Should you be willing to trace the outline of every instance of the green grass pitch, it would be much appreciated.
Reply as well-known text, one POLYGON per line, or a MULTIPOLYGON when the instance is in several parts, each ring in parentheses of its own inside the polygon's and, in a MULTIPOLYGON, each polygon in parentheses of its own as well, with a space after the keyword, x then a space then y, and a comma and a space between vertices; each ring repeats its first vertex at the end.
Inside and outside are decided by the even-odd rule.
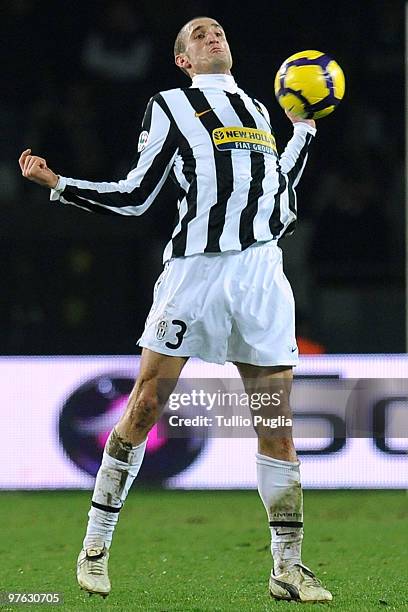
MULTIPOLYGON (((108 599, 88 595, 78 589, 75 578, 75 561, 81 545, 90 498, 90 492, 4 492, 0 494, 0 591, 27 592, 62 592, 65 604, 54 606, 48 605, 2 606, 3 610, 80 610, 110 611, 207 612, 287 610, 310 605, 273 601, 268 594, 267 583, 270 570, 269 531, 263 507, 255 491, 153 491, 137 489, 128 498, 120 519, 111 552, 110 569, 113 589, 108 599)), ((305 534, 303 559, 318 575, 333 594, 334 600, 329 604, 313 604, 341 611, 408 610, 408 497, 405 491, 305 491, 305 534)))

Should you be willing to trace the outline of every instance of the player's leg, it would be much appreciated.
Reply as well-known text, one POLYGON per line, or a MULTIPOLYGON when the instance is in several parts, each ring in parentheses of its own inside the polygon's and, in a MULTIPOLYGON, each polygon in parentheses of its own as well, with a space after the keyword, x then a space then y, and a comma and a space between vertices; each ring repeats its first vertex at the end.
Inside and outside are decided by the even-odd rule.
POLYGON ((111 433, 106 443, 101 466, 97 474, 84 544, 78 560, 78 581, 81 587, 88 591, 107 595, 111 589, 107 571, 108 552, 121 509, 131 486, 138 473, 143 460, 148 433, 160 417, 163 408, 188 358, 163 355, 144 348, 142 355, 139 375, 129 398, 126 410, 118 423, 111 433))
MULTIPOLYGON (((257 468, 259 494, 267 511, 270 523, 272 540, 272 549, 275 571, 280 573, 289 566, 301 562, 301 544, 303 535, 302 491, 300 483, 299 466, 290 428, 270 430, 257 426, 258 441, 257 468)), ((249 396, 256 393, 266 393, 270 397, 279 397, 280 402, 278 406, 262 410, 260 416, 264 418, 282 416, 291 418, 289 399, 292 381, 292 367, 261 367, 248 364, 236 363, 246 390, 249 396)))
MULTIPOLYGON (((284 599, 299 599, 303 601, 327 601, 332 599, 331 595, 320 583, 311 571, 301 562, 301 548, 303 537, 303 500, 299 465, 293 441, 291 426, 272 429, 262 423, 256 427, 258 438, 257 468, 258 490, 267 512, 271 533, 271 548, 274 565, 270 582, 270 592, 274 597, 284 599)), ((255 393, 267 393, 269 398, 280 398, 261 410, 261 415, 267 424, 267 419, 281 416, 283 424, 292 418, 289 400, 292 382, 292 366, 258 366, 236 362, 246 390, 250 396, 255 393)))

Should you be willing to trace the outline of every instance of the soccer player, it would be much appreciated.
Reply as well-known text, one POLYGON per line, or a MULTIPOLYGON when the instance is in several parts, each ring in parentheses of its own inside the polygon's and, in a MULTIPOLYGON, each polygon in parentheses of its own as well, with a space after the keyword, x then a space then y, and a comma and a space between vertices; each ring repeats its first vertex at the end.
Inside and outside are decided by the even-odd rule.
MULTIPOLYGON (((283 269, 278 239, 293 230, 296 218, 296 188, 307 158, 308 147, 316 131, 314 122, 288 114, 295 130, 282 155, 278 156, 267 109, 239 88, 231 74, 232 60, 225 32, 215 19, 200 16, 185 24, 176 37, 174 52, 176 65, 193 80, 191 86, 161 92, 151 98, 144 117, 135 164, 125 179, 118 182, 91 182, 58 176, 48 167, 45 159, 24 150, 19 161, 23 176, 51 189, 51 200, 103 214, 141 215, 152 203, 170 173, 179 186, 178 217, 164 253, 165 268, 156 284, 152 308, 139 343, 143 348, 139 375, 129 398, 127 408, 107 440, 92 499, 87 530, 78 561, 77 578, 82 589, 106 596, 111 588, 108 573, 109 548, 120 511, 143 460, 148 434, 158 419, 172 389, 159 384, 163 380, 177 380, 190 355, 214 363, 234 362, 249 393, 267 389, 272 394, 281 391, 280 414, 290 415, 289 400, 293 367, 298 360, 294 326, 294 299, 283 269)), ((302 563, 303 516, 302 493, 298 461, 290 429, 272 437, 259 428, 257 462, 258 489, 269 519, 273 565, 269 583, 270 594, 277 599, 308 601, 330 601, 332 597, 309 568, 302 563)))

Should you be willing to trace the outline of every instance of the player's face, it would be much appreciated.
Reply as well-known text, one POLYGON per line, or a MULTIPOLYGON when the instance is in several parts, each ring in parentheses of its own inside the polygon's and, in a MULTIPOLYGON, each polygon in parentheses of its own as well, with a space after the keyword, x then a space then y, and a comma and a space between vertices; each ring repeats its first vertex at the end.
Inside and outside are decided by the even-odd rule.
POLYGON ((179 56, 183 63, 182 67, 189 71, 191 77, 197 74, 213 74, 224 73, 229 74, 232 64, 232 59, 230 49, 223 29, 215 20, 207 18, 203 18, 192 21, 188 26, 185 35, 185 52, 179 56))

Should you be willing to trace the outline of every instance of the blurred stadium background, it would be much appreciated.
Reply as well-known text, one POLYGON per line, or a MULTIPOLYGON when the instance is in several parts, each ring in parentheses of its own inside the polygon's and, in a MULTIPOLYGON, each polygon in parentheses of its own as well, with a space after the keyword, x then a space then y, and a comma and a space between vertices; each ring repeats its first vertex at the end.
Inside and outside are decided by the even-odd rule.
MULTIPOLYGON (((296 296, 300 353, 327 353, 302 358, 298 375, 344 378, 407 378, 405 282, 404 31, 404 4, 401 0, 346 2, 248 2, 196 0, 189 2, 138 1, 15 0, 2 3, 1 35, 3 63, 0 108, 0 205, 0 257, 2 272, 0 379, 2 383, 0 489, 91 488, 107 431, 122 407, 138 367, 136 343, 151 303, 153 285, 161 269, 161 255, 173 222, 175 194, 171 183, 167 183, 154 206, 141 218, 102 217, 48 202, 48 192, 22 179, 16 160, 26 146, 46 157, 50 167, 63 175, 98 180, 115 180, 124 177, 134 156, 144 109, 151 95, 160 90, 189 84, 173 64, 172 45, 180 26, 195 15, 213 15, 225 26, 234 58, 233 74, 240 85, 267 104, 281 151, 292 130, 273 96, 273 77, 282 60, 298 50, 316 48, 334 56, 346 74, 346 94, 336 113, 318 124, 318 135, 298 190, 299 218, 296 234, 282 241, 286 271, 296 296), (88 423, 99 416, 97 431, 88 423)), ((227 452, 219 441, 173 440, 164 446, 154 438, 142 474, 146 482, 184 488, 254 488, 253 440, 231 441, 227 452)), ((348 441, 340 450, 304 447, 302 458, 306 488, 407 488, 407 437, 394 443, 381 434, 348 441)), ((41 531, 65 499, 44 497, 45 502, 3 493, 0 497, 1 524, 10 526, 10 573, 3 576, 10 588, 37 586, 29 565, 19 577, 25 543, 16 544, 18 520, 33 543, 44 535, 41 531), (45 519, 29 532, 25 515, 14 522, 7 508, 16 500, 21 513, 40 506, 45 519)), ((408 516, 402 498, 379 498, 367 491, 367 511, 349 532, 350 546, 361 530, 362 575, 377 562, 378 549, 403 537, 399 522, 408 516), (368 516, 375 523, 386 519, 372 509, 387 502, 394 534, 382 523, 384 541, 376 539, 377 552, 367 550, 372 526, 361 527, 368 516)), ((341 538, 344 528, 340 514, 335 516, 335 498, 309 497, 311 506, 321 507, 320 522, 341 538)), ((66 517, 72 536, 72 555, 79 546, 89 495, 82 498, 82 516, 66 517)), ((230 368, 218 370, 192 361, 190 376, 234 376, 230 368)), ((189 516, 189 497, 183 503, 190 536, 203 518, 189 516)), ((397 425, 405 421, 406 402, 391 403, 397 425)), ((341 500, 344 515, 361 502, 352 496, 341 500)), ((186 598, 183 609, 229 610, 227 605, 191 608, 186 598)), ((265 609, 261 603, 249 607, 242 590, 241 609, 265 609)), ((347 590, 347 562, 337 588, 347 590)), ((237 507, 252 508, 252 503, 237 497, 237 507)), ((314 556, 328 554, 320 549, 312 543, 314 556)), ((148 499, 140 512, 151 513, 148 499)), ((347 557, 340 547, 335 560, 347 557)))
POLYGON ((316 48, 334 56, 346 74, 346 96, 335 115, 322 121, 299 191, 299 221, 296 233, 282 242, 287 273, 297 298, 299 332, 320 344, 327 353, 389 353, 405 351, 404 210, 404 136, 403 121, 404 43, 404 3, 398 0, 331 3, 272 3, 261 0, 254 6, 244 1, 238 10, 235 1, 133 2, 126 0, 76 2, 68 0, 56 4, 47 0, 16 0, 4 5, 0 27, 3 50, 0 169, 2 218, 0 233, 3 291, 0 314, 2 354, 133 354, 151 301, 152 286, 161 269, 161 256, 174 216, 174 190, 169 182, 155 205, 141 218, 108 218, 50 204, 45 191, 21 179, 16 159, 26 146, 46 157, 50 166, 63 175, 99 180, 115 180, 124 176, 135 153, 141 119, 149 97, 159 90, 188 84, 187 78, 173 66, 172 45, 179 26, 194 15, 213 14, 225 25, 233 52, 235 76, 240 85, 267 104, 282 151, 291 128, 273 96, 273 78, 281 62, 297 49, 316 48))

